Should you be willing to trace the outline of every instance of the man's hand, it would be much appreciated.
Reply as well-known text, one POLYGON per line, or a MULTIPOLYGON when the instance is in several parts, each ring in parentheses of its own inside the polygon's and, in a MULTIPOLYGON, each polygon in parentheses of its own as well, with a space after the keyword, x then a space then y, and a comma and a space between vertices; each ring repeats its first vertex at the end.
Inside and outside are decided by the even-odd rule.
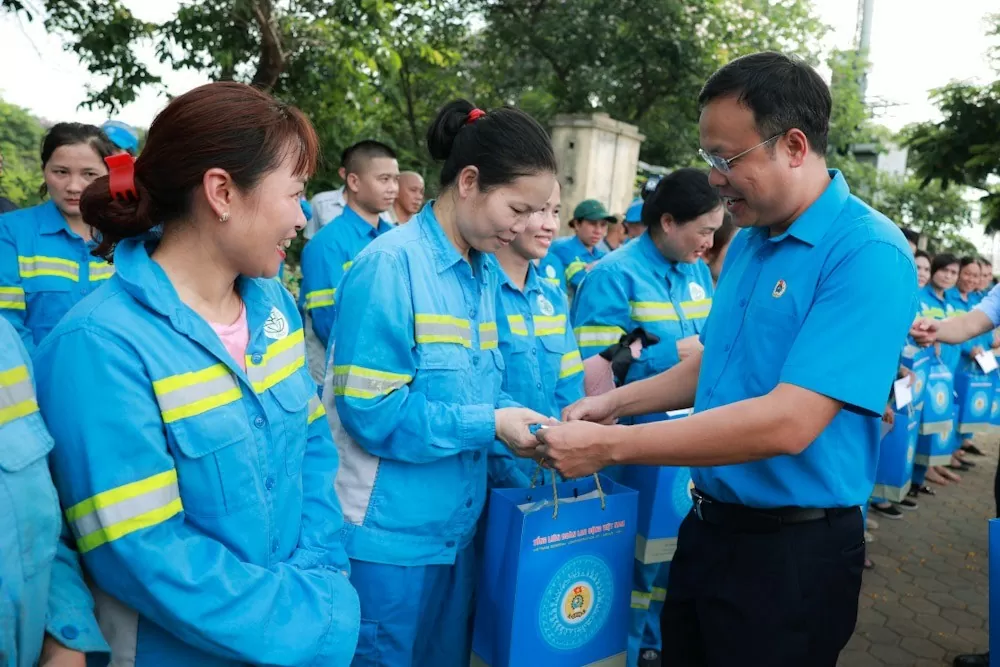
POLYGON ((68 648, 64 646, 57 641, 50 635, 46 635, 44 640, 39 663, 39 667, 86 667, 86 658, 85 654, 68 648))
POLYGON ((537 451, 547 466, 556 468, 566 479, 576 478, 595 473, 612 464, 611 449, 607 436, 610 427, 583 421, 557 423, 538 432, 538 439, 542 442, 537 451))
POLYGON ((925 347, 930 345, 936 342, 939 325, 938 321, 928 319, 924 318, 920 318, 912 324, 910 331, 910 335, 918 345, 925 347))
POLYGON ((914 387, 917 380, 916 375, 913 371, 909 369, 904 366, 900 366, 897 379, 902 379, 909 378, 909 385, 911 388, 914 387))
POLYGON ((984 352, 983 346, 977 345, 970 350, 970 355, 974 360, 978 356, 984 352))
POLYGON ((882 418, 882 422, 890 426, 894 426, 895 412, 891 403, 886 405, 882 418))
POLYGON ((531 433, 529 427, 534 424, 558 423, 553 420, 526 408, 503 408, 495 411, 495 425, 496 437, 500 440, 515 454, 520 457, 531 458, 536 455, 536 449, 539 443, 535 435, 531 433))
POLYGON ((683 361, 697 352, 703 352, 703 346, 698 335, 694 335, 677 340, 676 344, 679 360, 683 361))
POLYGON ((613 424, 617 417, 615 410, 616 406, 609 393, 596 396, 586 397, 577 401, 562 410, 562 422, 577 421, 585 421, 603 424, 613 424))

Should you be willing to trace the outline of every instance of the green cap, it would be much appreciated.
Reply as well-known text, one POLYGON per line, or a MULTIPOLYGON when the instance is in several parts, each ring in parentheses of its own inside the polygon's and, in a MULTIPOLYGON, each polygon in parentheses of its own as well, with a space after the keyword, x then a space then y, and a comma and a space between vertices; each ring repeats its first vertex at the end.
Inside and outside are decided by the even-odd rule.
POLYGON ((605 207, 597 200, 589 199, 578 204, 573 213, 573 218, 577 220, 587 220, 591 221, 606 220, 610 223, 615 223, 618 221, 617 217, 609 214, 605 207))

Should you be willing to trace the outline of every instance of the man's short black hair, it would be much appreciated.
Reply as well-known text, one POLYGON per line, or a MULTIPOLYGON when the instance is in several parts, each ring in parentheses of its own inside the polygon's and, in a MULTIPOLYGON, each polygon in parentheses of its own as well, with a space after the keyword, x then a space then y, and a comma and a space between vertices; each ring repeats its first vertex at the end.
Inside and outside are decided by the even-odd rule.
POLYGON ((345 170, 345 174, 360 173, 371 159, 378 158, 387 158, 396 159, 397 155, 388 145, 374 140, 363 140, 345 149, 341 156, 341 165, 345 170))
POLYGON ((827 85, 813 68, 801 59, 774 52, 762 52, 737 58, 715 72, 707 81, 698 98, 699 109, 718 98, 733 97, 753 113, 758 133, 765 140, 794 128, 801 130, 807 137, 810 147, 822 156, 827 150, 829 124, 832 104, 830 91, 827 85))
POLYGON ((906 240, 916 245, 919 243, 920 233, 911 229, 907 228, 900 228, 906 240))

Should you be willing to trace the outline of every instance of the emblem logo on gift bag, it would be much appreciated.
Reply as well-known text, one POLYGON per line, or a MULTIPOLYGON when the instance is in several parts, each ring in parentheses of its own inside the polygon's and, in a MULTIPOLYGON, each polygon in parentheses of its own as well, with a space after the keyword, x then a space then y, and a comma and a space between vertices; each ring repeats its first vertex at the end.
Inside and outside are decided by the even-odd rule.
POLYGON ((947 404, 947 395, 945 391, 939 387, 935 393, 934 397, 936 405, 940 408, 944 408, 947 404))
POLYGON ((974 414, 979 415, 985 415, 986 409, 989 404, 985 394, 980 393, 975 396, 973 405, 974 409, 974 414))
POLYGON ((692 507, 693 503, 692 496, 692 491, 694 487, 694 483, 690 476, 690 472, 688 468, 678 468, 677 474, 674 480, 672 497, 676 513, 682 517, 686 516, 692 507))
POLYGON ((787 288, 787 283, 783 280, 778 280, 772 292, 772 298, 779 298, 783 296, 787 288))
POLYGON ((582 646, 594 638, 604 625, 610 613, 614 590, 613 576, 607 565, 602 559, 592 556, 580 556, 569 561, 559 569, 546 588, 539 611, 539 627, 546 642, 557 649, 570 650, 582 646))

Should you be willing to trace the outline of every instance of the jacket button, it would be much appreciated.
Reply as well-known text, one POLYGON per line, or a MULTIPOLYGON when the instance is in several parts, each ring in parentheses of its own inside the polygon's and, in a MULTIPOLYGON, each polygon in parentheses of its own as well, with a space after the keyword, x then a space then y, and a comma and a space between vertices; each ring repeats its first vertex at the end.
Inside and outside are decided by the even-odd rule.
POLYGON ((273 489, 275 485, 275 481, 273 477, 267 477, 265 481, 265 486, 267 490, 269 490, 273 489))
POLYGON ((534 355, 538 354, 537 353, 537 349, 536 348, 532 348, 531 350, 531 354, 534 355))
POLYGON ((476 451, 473 456, 473 461, 479 461, 481 458, 481 453, 478 451, 476 451))
POLYGON ((477 366, 479 365, 480 361, 480 357, 481 356, 477 355, 473 357, 473 364, 477 366))
POLYGON ((272 553, 277 552, 279 545, 278 540, 275 538, 272 542, 272 553))
POLYGON ((446 542, 446 547, 450 548, 454 547, 456 543, 454 541, 450 541, 450 540, 446 542))
POLYGON ((68 640, 73 640, 77 638, 79 634, 78 629, 71 625, 68 625, 61 628, 60 632, 63 637, 68 640))
POLYGON ((539 383, 536 383, 536 388, 541 389, 542 389, 542 385, 539 381, 539 383))
POLYGON ((265 423, 265 421, 262 416, 259 415, 255 417, 253 421, 254 425, 258 428, 263 428, 265 423))
POLYGON ((262 359, 262 355, 258 354, 254 354, 251 359, 253 364, 255 365, 260 364, 262 359))

